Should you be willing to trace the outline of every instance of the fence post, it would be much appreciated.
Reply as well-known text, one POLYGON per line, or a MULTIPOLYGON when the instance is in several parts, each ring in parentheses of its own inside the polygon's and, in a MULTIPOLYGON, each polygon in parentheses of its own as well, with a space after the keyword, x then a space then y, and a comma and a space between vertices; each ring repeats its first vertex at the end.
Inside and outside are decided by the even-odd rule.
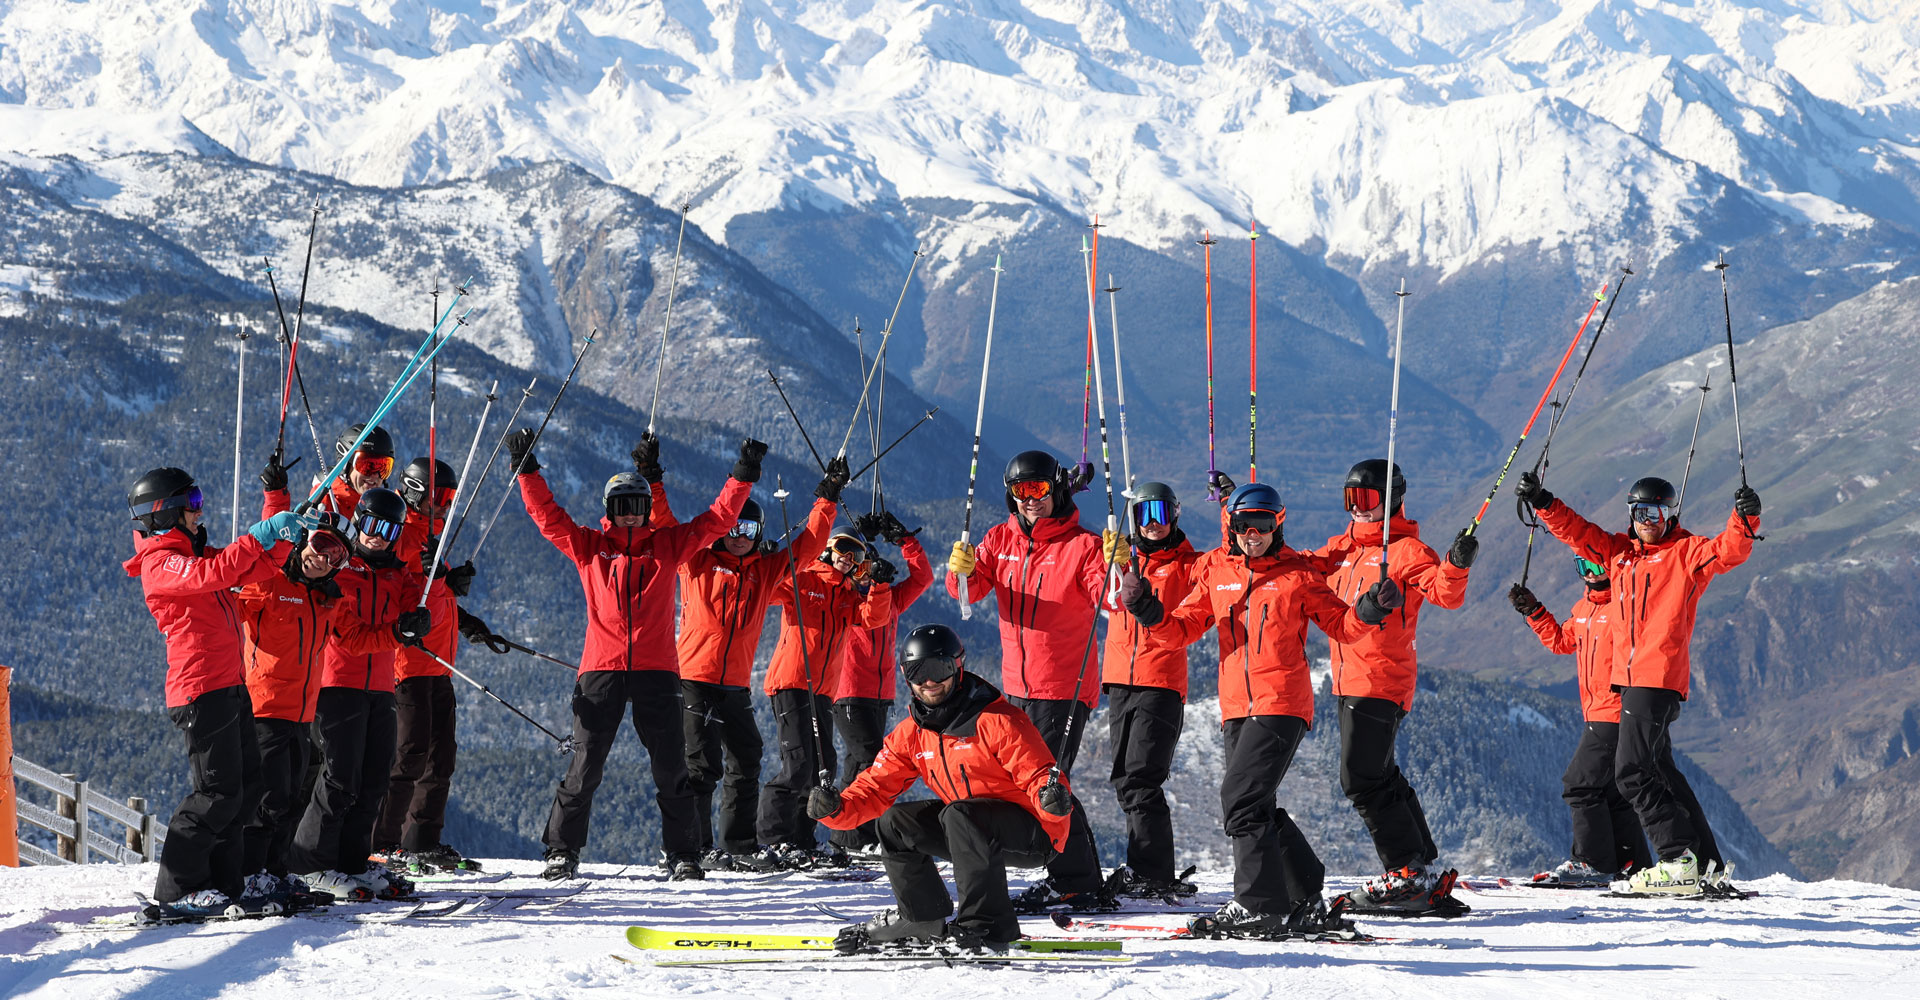
POLYGON ((140 826, 128 826, 125 840, 127 848, 132 852, 146 858, 147 852, 144 844, 146 828, 146 799, 140 796, 133 796, 126 799, 126 805, 142 817, 143 822, 140 826))
POLYGON ((16 790, 12 767, 12 750, 10 716, 10 667, 0 666, 0 866, 19 867, 16 790))
MULTIPOLYGON (((56 812, 60 817, 76 819, 75 833, 83 837, 83 833, 77 822, 76 811, 77 799, 56 793, 56 812)), ((75 863, 79 862, 76 839, 58 835, 56 839, 56 853, 64 860, 75 863)), ((77 774, 61 774, 62 779, 77 782, 77 774)))

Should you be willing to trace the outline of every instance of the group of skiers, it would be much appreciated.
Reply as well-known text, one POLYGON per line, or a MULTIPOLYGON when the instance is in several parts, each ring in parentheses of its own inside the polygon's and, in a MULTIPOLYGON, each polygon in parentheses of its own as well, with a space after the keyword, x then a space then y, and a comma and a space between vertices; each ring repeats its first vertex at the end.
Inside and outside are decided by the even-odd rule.
MULTIPOLYGON (((894 653, 900 618, 932 582, 932 566, 914 531, 882 508, 833 531, 850 470, 843 458, 826 464, 805 522, 781 547, 751 494, 768 446, 747 439, 716 498, 684 523, 669 507, 656 438, 642 437, 628 470, 605 481, 596 525, 578 523, 555 501, 535 454, 536 432, 522 428, 504 439, 523 501, 538 531, 577 567, 588 624, 573 694, 573 753, 543 831, 547 878, 575 875, 608 753, 628 713, 649 757, 669 877, 695 880, 714 868, 784 869, 844 864, 850 851, 879 857, 899 905, 842 933, 863 943, 955 937, 969 947, 1002 950, 1019 936, 1018 912, 1110 906, 1114 896, 1186 896, 1164 786, 1184 724, 1189 646, 1214 631, 1225 755, 1219 796, 1235 865, 1233 900, 1201 922, 1209 933, 1268 938, 1341 928, 1352 913, 1461 913, 1419 798, 1395 759, 1395 739, 1413 703, 1420 608, 1462 606, 1479 539, 1464 529, 1438 554, 1403 510, 1408 483, 1386 459, 1354 464, 1342 488, 1348 526, 1311 551, 1288 547, 1279 491, 1212 473, 1224 545, 1200 553, 1181 528, 1182 503, 1168 484, 1145 481, 1126 491, 1126 533, 1081 527, 1072 472, 1045 451, 1015 455, 1003 476, 1008 519, 948 554, 947 594, 998 605, 1000 686, 971 670, 959 635, 942 624, 913 627, 894 653), (1315 714, 1305 637, 1309 621, 1327 635, 1338 714, 1340 784, 1371 835, 1383 872, 1344 896, 1324 897, 1324 865, 1275 795, 1315 714), (1083 733, 1104 693, 1112 753, 1110 779, 1127 822, 1126 862, 1107 875, 1070 779, 1083 733), (764 782, 751 682, 766 608, 781 607, 781 631, 760 687, 772 710, 777 773, 764 782), (1048 875, 1014 898, 1007 887, 1007 866, 1046 866, 1048 875), (887 732, 897 664, 911 695, 907 717, 887 732), (942 884, 934 858, 953 861, 958 910, 942 884), (918 780, 937 798, 897 801, 918 780), (897 548, 907 574, 880 554, 876 540, 897 548)), ((264 519, 224 548, 208 544, 198 486, 182 469, 153 469, 131 488, 136 554, 128 563, 168 644, 167 705, 187 741, 194 787, 170 823, 155 899, 184 912, 212 912, 300 892, 371 897, 406 889, 394 866, 458 867, 463 859, 440 839, 454 757, 453 662, 456 635, 505 652, 506 642, 460 605, 475 572, 434 558, 456 484, 446 464, 417 458, 390 490, 395 450, 384 430, 354 426, 336 446, 347 467, 312 510, 294 514, 278 456, 263 469, 264 519)), ((1551 875, 1573 885, 1624 877, 1634 893, 1694 893, 1726 881, 1707 819, 1672 761, 1669 730, 1687 693, 1689 634, 1705 582, 1747 558, 1761 504, 1743 485, 1725 530, 1711 539, 1681 530, 1672 486, 1644 478, 1629 493, 1628 532, 1613 534, 1579 517, 1526 473, 1515 491, 1580 558, 1589 595, 1562 624, 1522 587, 1509 597, 1550 650, 1576 653, 1587 727, 1565 778, 1575 833, 1570 859, 1551 875)))

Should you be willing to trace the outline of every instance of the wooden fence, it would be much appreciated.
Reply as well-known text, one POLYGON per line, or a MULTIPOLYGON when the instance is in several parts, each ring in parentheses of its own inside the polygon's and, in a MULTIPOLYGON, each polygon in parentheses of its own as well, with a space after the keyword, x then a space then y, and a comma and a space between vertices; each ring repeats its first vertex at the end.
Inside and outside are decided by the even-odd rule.
POLYGON ((144 798, 129 798, 122 804, 96 792, 73 775, 61 775, 16 756, 12 761, 14 780, 47 790, 55 796, 56 808, 52 811, 21 799, 17 804, 19 821, 54 833, 57 851, 51 853, 20 840, 20 861, 31 864, 87 863, 97 858, 131 864, 156 860, 164 842, 165 824, 146 811, 144 798))

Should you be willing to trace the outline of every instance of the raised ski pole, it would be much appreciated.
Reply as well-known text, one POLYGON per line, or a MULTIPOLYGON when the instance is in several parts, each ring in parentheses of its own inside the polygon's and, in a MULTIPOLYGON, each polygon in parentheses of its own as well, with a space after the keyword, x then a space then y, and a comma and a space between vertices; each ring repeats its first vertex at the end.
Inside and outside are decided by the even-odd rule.
POLYGON ((1596 295, 1586 316, 1569 345, 1559 365, 1524 427, 1520 435, 1472 522, 1466 530, 1467 535, 1474 535, 1486 512, 1511 466, 1517 456, 1540 413, 1544 409, 1556 383, 1582 338, 1594 312, 1605 297, 1611 283, 1605 283, 1596 295))
POLYGON ((824 474, 826 466, 815 447, 773 370, 768 367, 767 372, 770 380, 776 389, 814 458, 824 474))
POLYGON ((1109 294, 1110 316, 1110 327, 1112 336, 1120 437, 1123 465, 1123 479, 1125 486, 1122 494, 1127 500, 1125 507, 1127 514, 1126 526, 1129 543, 1130 561, 1137 566, 1137 553, 1132 550, 1132 540, 1138 533, 1131 493, 1134 483, 1131 467, 1124 389, 1124 380, 1117 317, 1117 293, 1121 288, 1110 272, 1108 285, 1104 290, 1109 294))
POLYGON ((317 195, 313 206, 293 329, 292 328, 289 361, 302 394, 303 406, 312 439, 321 464, 325 464, 325 454, 319 442, 317 431, 313 424, 310 404, 307 398, 303 379, 298 375, 297 360, 297 349, 304 327, 304 305, 310 278, 313 253, 316 240, 318 220, 322 213, 317 195))
MULTIPOLYGON (((462 494, 474 492, 478 484, 471 484, 468 476, 486 425, 492 405, 497 398, 498 379, 495 379, 486 395, 486 401, 461 471, 455 485, 455 493, 448 506, 449 516, 457 506, 462 494)), ((451 537, 457 530, 457 523, 452 531, 443 527, 432 562, 427 568, 426 578, 431 582, 451 543, 451 537)), ((425 606, 429 587, 423 589, 419 606, 425 606)), ((430 518, 433 499, 431 487, 427 501, 430 518)), ((430 469, 438 467, 430 464, 430 469)))
MULTIPOLYGON (((993 278, 987 327, 971 452, 967 494, 960 543, 970 545, 970 526, 973 511, 984 410, 994 328, 997 309, 997 290, 1002 271, 1001 255, 997 254, 992 269, 993 278)), ((957 574, 961 620, 970 620, 972 616, 968 576, 957 574)))
POLYGON ((677 290, 677 279, 685 228, 691 203, 683 203, 670 279, 669 294, 663 320, 656 370, 656 379, 651 401, 646 435, 650 437, 655 433, 655 422, 663 375, 671 316, 677 290))
MULTIPOLYGON (((530 454, 538 443, 547 425, 597 336, 597 326, 591 330, 545 413, 526 450, 530 454)), ((507 497, 511 495, 517 483, 518 469, 513 469, 507 477, 507 486, 496 509, 483 530, 483 534, 468 557, 468 561, 476 560, 491 532, 505 503, 507 497)), ((510 434, 512 429, 510 423, 507 429, 510 434)))
POLYGON ((557 751, 563 755, 572 754, 577 748, 573 736, 561 737, 492 691, 489 687, 458 669, 450 662, 427 650, 422 645, 416 648, 451 672, 529 723, 557 743, 557 751))
POLYGON ((878 462, 882 458, 907 437, 939 412, 940 407, 936 406, 924 413, 922 417, 877 454, 874 458, 857 470, 854 470, 849 478, 849 484, 857 479, 868 470, 876 467, 878 462))
POLYGON ((1382 504, 1382 549, 1380 569, 1382 582, 1388 580, 1390 529, 1391 523, 1393 478, 1398 416, 1398 398, 1402 365, 1405 299, 1411 294, 1405 290, 1404 276, 1396 293, 1398 314, 1394 350, 1394 362, 1390 403, 1387 451, 1387 466, 1382 504))
MULTIPOLYGON (((468 498, 466 506, 455 524, 448 542, 448 549, 452 546, 471 513, 496 459, 521 409, 532 394, 537 378, 530 381, 509 418, 501 435, 494 446, 478 480, 465 491, 468 498)), ((491 391, 488 396, 489 407, 496 397, 491 391)), ((461 482, 467 481, 463 475, 461 482)))
POLYGON ((1258 350, 1257 329, 1257 310, 1258 296, 1257 273, 1257 223, 1250 220, 1249 241, 1250 256, 1249 286, 1249 482, 1257 481, 1257 355, 1258 350))
MULTIPOLYGON (((1729 370, 1729 382, 1732 394, 1737 451, 1742 487, 1749 488, 1744 459, 1744 449, 1737 384, 1737 370, 1735 366, 1733 334, 1731 328, 1730 305, 1726 275, 1727 265, 1723 252, 1715 266, 1719 274, 1722 288, 1729 370)), ((1741 520, 1748 537, 1756 541, 1765 539, 1754 532, 1749 518, 1742 513, 1741 520)))
POLYGON ((233 491, 231 511, 231 537, 237 539, 239 528, 240 484, 242 473, 242 438, 244 403, 245 364, 249 332, 243 325, 237 337, 238 365, 234 443, 233 491))
MULTIPOLYGON (((880 344, 876 356, 884 354, 913 275, 921 258, 925 256, 924 252, 916 248, 893 311, 883 331, 880 344)), ((845 458, 852 434, 860 418, 862 408, 867 404, 868 393, 874 375, 880 368, 876 365, 866 373, 860 398, 854 409, 845 435, 836 457, 845 458)))
POLYGON ((287 321, 274 277, 274 269, 269 259, 263 258, 263 269, 266 275, 275 305, 281 332, 278 339, 286 348, 286 369, 278 437, 274 454, 277 461, 284 457, 284 430, 291 389, 297 384, 302 397, 303 407, 310 435, 319 463, 325 464, 325 454, 320 444, 312 416, 311 406, 297 364, 298 344, 287 321))
MULTIPOLYGON (((427 492, 425 501, 428 528, 432 527, 433 496, 437 485, 437 395, 438 373, 437 356, 430 362, 428 391, 429 441, 427 471, 427 492)), ((430 316, 437 316, 440 291, 439 283, 437 278, 431 293, 432 305, 430 316)), ((431 586, 433 566, 429 566, 427 574, 428 586, 423 588, 419 607, 424 607, 431 586)))
POLYGON ((1205 292, 1205 328, 1207 387, 1209 500, 1224 501, 1215 483, 1218 468, 1215 453, 1213 317, 1211 286, 1211 248, 1218 242, 1211 237, 1210 232, 1203 231, 1203 240, 1197 243, 1203 247, 1205 292))
MULTIPOLYGON (((1089 308, 1086 343, 1083 401, 1082 452, 1080 463, 1075 468, 1074 481, 1078 483, 1090 483, 1092 476, 1092 466, 1089 457, 1089 447, 1095 375, 1095 328, 1093 310, 1089 308)), ((1097 251, 1098 229, 1102 228, 1096 213, 1089 227, 1093 233, 1093 244, 1090 252, 1087 240, 1083 237, 1083 267, 1088 269, 1089 275, 1097 274, 1097 251), (1088 252, 1092 253, 1092 266, 1087 267, 1088 252)), ((1093 281, 1090 275, 1088 282, 1090 297, 1093 281)))
POLYGON ((1687 486, 1697 443, 1698 434, 1707 394, 1710 390, 1711 372, 1710 367, 1699 388, 1701 394, 1696 413, 1696 418, 1683 473, 1683 477, 1674 511, 1674 517, 1678 517, 1683 509, 1687 486))
MULTIPOLYGON (((817 773, 817 782, 820 787, 830 788, 832 775, 824 766, 826 757, 819 716, 815 687, 806 635, 806 622, 797 575, 797 560, 789 545, 786 549, 789 576, 793 592, 793 615, 802 657, 808 696, 807 708, 814 740, 813 751, 816 755, 816 763, 821 765, 817 773)), ((783 523, 783 534, 792 531, 786 503, 789 494, 776 473, 776 489, 773 495, 780 505, 783 523)))
POLYGON ((539 651, 531 647, 503 637, 497 637, 510 649, 521 652, 539 659, 578 672, 578 665, 539 651))
MULTIPOLYGON (((1531 561, 1538 530, 1542 525, 1526 502, 1516 498, 1516 509, 1522 523, 1529 527, 1529 531, 1523 564, 1523 571, 1519 582, 1520 586, 1525 587, 1529 578, 1531 561)), ((1550 404, 1555 410, 1554 417, 1550 419, 1549 440, 1558 418, 1561 402, 1555 401, 1550 404)))
MULTIPOLYGON (((1110 449, 1105 410, 1103 377, 1097 349, 1097 338, 1090 338, 1089 345, 1093 350, 1093 371, 1098 414, 1102 464, 1108 508, 1106 530, 1117 535, 1118 527, 1111 464, 1110 449)), ((1093 329, 1096 312, 1095 289, 1097 284, 1088 260, 1087 294, 1089 329, 1093 329)), ((1106 570, 1108 581, 1107 599, 1111 601, 1117 593, 1120 582, 1120 574, 1117 566, 1108 563, 1106 570)))

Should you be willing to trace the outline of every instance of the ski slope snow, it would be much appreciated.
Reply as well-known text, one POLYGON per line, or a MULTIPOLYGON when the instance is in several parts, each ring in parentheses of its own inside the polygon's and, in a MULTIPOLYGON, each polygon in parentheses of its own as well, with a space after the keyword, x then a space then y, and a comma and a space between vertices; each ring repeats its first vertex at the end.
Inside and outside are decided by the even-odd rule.
MULTIPOLYGON (((588 864, 585 878, 557 887, 534 878, 535 861, 487 862, 507 879, 423 885, 423 896, 438 901, 468 900, 450 915, 401 919, 408 903, 361 904, 296 917, 134 931, 83 929, 95 918, 129 914, 153 880, 154 866, 0 869, 0 995, 25 998, 166 997, 350 997, 370 992, 411 997, 560 997, 702 995, 723 997, 976 998, 985 990, 1046 991, 1050 999, 1266 996, 1297 998, 1482 997, 1721 997, 1742 999, 1912 996, 1920 961, 1920 892, 1854 882, 1800 883, 1779 875, 1742 884, 1760 894, 1742 902, 1612 900, 1592 893, 1501 888, 1490 877, 1462 894, 1474 911, 1454 921, 1363 921, 1361 928, 1408 943, 1372 946, 1128 940, 1126 965, 1064 968, 1034 964, 1003 968, 818 960, 795 965, 671 968, 654 961, 685 954, 636 952, 623 939, 628 925, 833 932, 837 925, 817 904, 864 915, 889 903, 885 880, 862 884, 722 874, 702 883, 667 883, 656 869, 588 864), (538 893, 493 901, 486 894, 538 893)), ((1231 875, 1213 871, 1199 876, 1203 903, 1225 900, 1231 875)), ((1032 920, 1030 934, 1059 933, 1045 920, 1032 920)), ((1183 917, 1132 917, 1174 925, 1183 917)))

